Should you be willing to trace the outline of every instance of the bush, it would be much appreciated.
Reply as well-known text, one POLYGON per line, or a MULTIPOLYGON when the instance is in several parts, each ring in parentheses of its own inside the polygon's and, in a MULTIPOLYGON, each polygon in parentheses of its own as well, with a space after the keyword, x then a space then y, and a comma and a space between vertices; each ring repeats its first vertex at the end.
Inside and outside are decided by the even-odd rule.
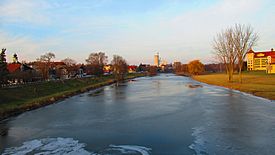
POLYGON ((191 75, 198 75, 203 73, 204 71, 204 65, 198 60, 194 60, 188 63, 188 70, 191 75))

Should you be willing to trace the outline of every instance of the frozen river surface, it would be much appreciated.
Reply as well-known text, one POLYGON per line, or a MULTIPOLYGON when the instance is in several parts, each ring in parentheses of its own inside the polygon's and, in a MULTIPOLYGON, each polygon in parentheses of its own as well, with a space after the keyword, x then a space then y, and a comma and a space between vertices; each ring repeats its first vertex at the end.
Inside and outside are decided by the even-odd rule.
POLYGON ((52 105, 22 114, 4 121, 0 122, 0 152, 5 155, 10 154, 97 154, 101 155, 110 154, 121 154, 125 155, 140 154, 144 155, 153 154, 159 155, 164 154, 175 155, 182 154, 275 154, 275 102, 270 101, 223 88, 202 84, 203 87, 190 88, 189 85, 200 84, 190 78, 175 76, 169 73, 154 77, 144 77, 121 84, 109 86, 72 97, 52 105))

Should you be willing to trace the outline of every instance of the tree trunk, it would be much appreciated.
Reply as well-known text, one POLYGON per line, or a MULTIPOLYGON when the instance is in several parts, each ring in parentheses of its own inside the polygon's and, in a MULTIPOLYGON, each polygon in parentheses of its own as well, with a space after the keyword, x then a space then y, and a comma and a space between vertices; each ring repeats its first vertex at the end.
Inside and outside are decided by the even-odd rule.
POLYGON ((234 67, 232 66, 230 66, 228 70, 229 72, 228 71, 229 82, 233 82, 233 77, 234 67))
POLYGON ((240 65, 239 68, 239 83, 242 83, 242 65, 240 65))

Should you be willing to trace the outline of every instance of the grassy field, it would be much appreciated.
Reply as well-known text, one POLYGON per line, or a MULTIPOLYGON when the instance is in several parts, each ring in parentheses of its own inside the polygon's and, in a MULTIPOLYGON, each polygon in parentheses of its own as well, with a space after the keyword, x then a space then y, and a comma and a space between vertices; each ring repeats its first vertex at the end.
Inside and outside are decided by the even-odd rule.
MULTIPOLYGON (((0 120, 9 116, 14 115, 43 106, 50 104, 58 100, 92 89, 96 88, 113 83, 115 81, 112 76, 106 76, 99 78, 90 78, 72 79, 61 81, 53 81, 45 82, 37 84, 32 84, 23 86, 16 88, 0 88, 0 120)), ((140 76, 144 76, 141 74, 129 74, 127 77, 128 79, 133 78, 140 76)))
POLYGON ((240 84, 238 81, 238 76, 236 73, 233 78, 235 80, 231 83, 228 82, 228 78, 226 74, 225 73, 201 75, 197 76, 193 76, 193 79, 202 82, 209 84, 221 86, 245 92, 258 96, 273 100, 275 100, 275 75, 269 75, 264 72, 244 72, 243 75, 243 82, 240 84))

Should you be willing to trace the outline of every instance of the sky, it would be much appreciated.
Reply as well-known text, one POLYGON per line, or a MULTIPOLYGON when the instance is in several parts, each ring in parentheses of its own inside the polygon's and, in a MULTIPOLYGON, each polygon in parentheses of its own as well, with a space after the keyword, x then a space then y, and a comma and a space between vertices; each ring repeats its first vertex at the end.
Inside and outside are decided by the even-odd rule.
POLYGON ((159 52, 162 59, 171 63, 175 61, 179 61, 186 63, 194 59, 198 59, 205 63, 209 63, 216 62, 214 58, 212 46, 213 40, 216 34, 229 27, 237 23, 240 24, 251 25, 259 35, 260 39, 254 50, 259 51, 265 51, 275 48, 275 0, 88 0, 0 0, 0 6, 1 10, 0 19, 0 48, 7 48, 7 55, 8 61, 12 61, 12 54, 17 53, 20 61, 33 61, 47 52, 52 52, 56 54, 55 62, 69 57, 83 64, 90 53, 97 52, 105 52, 108 56, 110 62, 114 54, 120 55, 126 59, 129 64, 149 63, 153 64, 153 55, 159 52))

